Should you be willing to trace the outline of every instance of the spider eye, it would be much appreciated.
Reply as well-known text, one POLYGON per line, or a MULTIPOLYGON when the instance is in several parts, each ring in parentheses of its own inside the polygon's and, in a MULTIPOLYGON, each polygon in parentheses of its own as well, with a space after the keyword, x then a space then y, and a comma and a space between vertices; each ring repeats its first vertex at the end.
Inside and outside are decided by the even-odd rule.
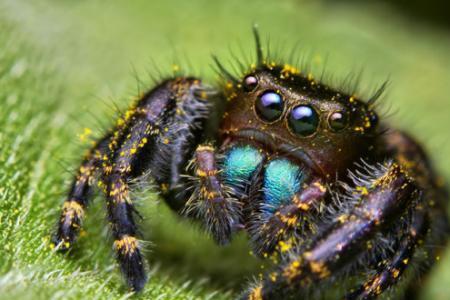
POLYGON ((252 75, 249 75, 245 77, 243 82, 243 86, 245 90, 245 91, 249 92, 254 90, 258 84, 258 78, 252 75))
POLYGON ((377 114, 373 112, 370 115, 369 120, 370 118, 370 122, 372 126, 370 127, 374 128, 378 125, 379 119, 377 114))
POLYGON ((280 118, 283 112, 284 106, 283 100, 281 95, 274 91, 266 91, 259 96, 256 101, 255 108, 256 112, 260 118, 264 121, 269 122, 273 122, 280 118))
POLYGON ((336 111, 338 112, 334 112, 329 116, 328 121, 328 123, 330 127, 332 130, 337 132, 342 130, 347 126, 348 122, 348 117, 346 113, 341 111, 336 111))
POLYGON ((294 133, 300 136, 305 137, 313 134, 316 130, 318 126, 319 122, 319 117, 317 113, 311 106, 307 105, 300 105, 293 108, 290 114, 288 121, 289 126, 294 133))

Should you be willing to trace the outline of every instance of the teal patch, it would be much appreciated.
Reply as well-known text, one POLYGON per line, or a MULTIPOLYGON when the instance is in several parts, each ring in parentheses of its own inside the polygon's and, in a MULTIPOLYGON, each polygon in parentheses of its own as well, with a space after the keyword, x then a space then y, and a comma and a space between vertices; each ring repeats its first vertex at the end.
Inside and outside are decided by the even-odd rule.
POLYGON ((263 156, 256 148, 246 145, 248 146, 241 146, 233 147, 227 154, 224 162, 223 169, 224 178, 226 182, 232 185, 238 186, 240 183, 248 181, 251 177, 253 173, 261 162, 262 162, 263 156))
POLYGON ((300 167, 292 163, 286 159, 277 159, 270 162, 266 167, 264 179, 264 197, 265 203, 263 207, 264 212, 270 214, 274 212, 280 205, 287 204, 291 201, 293 196, 300 190, 303 179, 303 173, 300 167))

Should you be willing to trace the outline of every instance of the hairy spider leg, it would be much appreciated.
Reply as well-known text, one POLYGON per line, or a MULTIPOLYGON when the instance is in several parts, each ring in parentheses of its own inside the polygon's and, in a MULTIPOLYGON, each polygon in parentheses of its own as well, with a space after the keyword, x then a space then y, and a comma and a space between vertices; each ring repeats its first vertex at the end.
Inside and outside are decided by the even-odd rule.
POLYGON ((403 237, 397 250, 388 261, 383 263, 375 275, 371 274, 361 286, 354 291, 346 295, 345 299, 349 300, 362 299, 374 299, 391 286, 398 282, 406 269, 411 262, 416 249, 421 239, 424 237, 429 226, 426 213, 421 209, 414 213, 412 223, 408 231, 403 237))
POLYGON ((413 175, 414 179, 424 194, 424 203, 421 204, 428 215, 429 228, 424 239, 424 243, 426 248, 426 258, 419 260, 415 260, 415 275, 406 288, 405 297, 409 299, 415 299, 426 282, 429 272, 445 247, 447 240, 450 235, 450 226, 447 214, 447 206, 449 195, 443 180, 433 169, 432 165, 423 148, 410 136, 406 133, 399 130, 390 129, 384 136, 388 155, 393 157, 406 169, 408 173, 413 175))
POLYGON ((129 129, 121 138, 111 160, 111 166, 104 169, 103 178, 107 201, 109 219, 114 239, 114 246, 121 269, 128 285, 135 291, 141 290, 144 286, 147 278, 139 244, 137 227, 133 217, 135 210, 129 194, 129 180, 147 170, 151 171, 156 181, 162 186, 166 184, 168 188, 175 186, 179 177, 178 163, 189 155, 186 140, 193 130, 197 129, 202 118, 206 117, 206 106, 205 99, 197 99, 198 91, 201 87, 200 81, 190 78, 180 78, 164 83, 147 94, 134 110, 132 119, 128 125, 129 129), (175 159, 176 167, 172 164, 175 159))
POLYGON ((151 124, 147 119, 141 118, 133 125, 127 138, 118 149, 112 163, 111 169, 105 170, 103 177, 107 201, 108 216, 114 240, 114 246, 119 264, 129 286, 134 290, 138 290, 142 289, 146 281, 146 277, 144 265, 137 238, 138 233, 137 226, 133 217, 135 210, 129 194, 129 181, 131 177, 132 168, 139 158, 139 154, 137 150, 142 143, 152 135, 156 133, 154 130, 155 123, 151 124))
POLYGON ((206 228, 212 235, 215 240, 220 244, 227 244, 231 239, 232 233, 241 222, 242 207, 237 198, 233 197, 230 190, 226 187, 219 173, 216 158, 216 151, 214 147, 208 144, 197 146, 193 162, 195 171, 194 176, 195 184, 194 191, 186 204, 186 213, 195 215, 198 218, 203 221, 206 228))
MULTIPOLYGON (((91 151, 91 155, 81 166, 82 181, 77 179, 74 190, 77 194, 85 196, 83 200, 87 199, 87 184, 94 176, 93 172, 87 172, 85 168, 95 165, 101 165, 102 173, 99 184, 103 189, 107 199, 108 216, 114 240, 114 247, 121 270, 129 287, 136 292, 143 288, 147 278, 138 237, 137 225, 133 217, 136 211, 129 193, 131 180, 149 171, 162 190, 169 191, 177 186, 180 179, 180 165, 184 165, 192 154, 191 150, 195 141, 189 141, 194 131, 202 129, 203 120, 207 118, 208 110, 207 93, 200 81, 194 78, 181 77, 164 81, 159 85, 145 94, 123 115, 118 120, 115 129, 112 133, 104 138, 91 151)), ((82 211, 76 207, 65 204, 63 211, 63 216, 76 213, 81 217, 82 211)), ((171 203, 172 194, 168 196, 167 203, 171 203)), ((60 228, 55 236, 60 236, 60 228)))
POLYGON ((277 250, 281 252, 285 252, 291 250, 295 245, 294 241, 297 240, 296 231, 301 230, 303 234, 310 231, 304 225, 308 226, 313 223, 312 218, 317 207, 316 205, 325 195, 327 191, 320 179, 314 179, 309 185, 298 192, 293 196, 289 204, 282 205, 275 210, 268 218, 263 216, 261 212, 254 214, 257 220, 252 220, 252 226, 250 229, 250 234, 255 253, 260 256, 265 257, 277 250))
POLYGON ((98 141, 94 147, 89 150, 79 168, 76 176, 72 183, 69 193, 64 203, 56 232, 52 238, 52 243, 60 250, 68 250, 73 244, 81 228, 82 223, 92 190, 92 186, 99 169, 101 167, 101 163, 108 150, 108 145, 111 137, 110 133, 102 139, 98 141))
POLYGON ((366 187, 368 191, 367 195, 361 195, 360 204, 355 206, 350 214, 342 214, 337 219, 322 236, 315 240, 310 248, 299 255, 292 255, 275 270, 266 274, 260 284, 254 287, 245 295, 243 299, 280 299, 295 294, 295 290, 306 287, 315 282, 325 280, 353 261, 353 258, 364 250, 365 242, 373 237, 375 233, 391 223, 399 213, 415 203, 420 194, 412 181, 396 163, 387 163, 386 168, 381 176, 372 181, 371 185, 366 187))

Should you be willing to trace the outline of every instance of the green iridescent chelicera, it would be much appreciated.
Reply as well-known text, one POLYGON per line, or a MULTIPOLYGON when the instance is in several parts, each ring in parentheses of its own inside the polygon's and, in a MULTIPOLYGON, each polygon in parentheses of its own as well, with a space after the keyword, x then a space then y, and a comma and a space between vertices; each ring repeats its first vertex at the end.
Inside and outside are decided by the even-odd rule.
POLYGON ((224 169, 224 177, 227 182, 232 185, 239 185, 241 182, 249 180, 251 176, 261 162, 263 158, 262 154, 258 150, 251 146, 248 145, 244 146, 237 146, 232 148, 226 155, 223 167, 224 169))
MULTIPOLYGON (((292 163, 286 159, 276 159, 267 163, 265 167, 263 185, 263 211, 268 214, 273 213, 273 211, 281 205, 289 203, 294 195, 300 190, 303 179, 303 173, 300 167, 292 163)), ((224 161, 224 178, 227 183, 238 189, 242 187, 242 183, 248 182, 255 171, 263 160, 263 156, 258 150, 251 146, 247 145, 245 146, 237 146, 229 150, 224 161)))
POLYGON ((275 159, 267 164, 265 171, 263 188, 264 194, 264 212, 269 214, 275 212, 273 211, 281 205, 289 203, 294 195, 300 190, 303 179, 303 174, 301 169, 299 166, 295 165, 286 159, 275 159))

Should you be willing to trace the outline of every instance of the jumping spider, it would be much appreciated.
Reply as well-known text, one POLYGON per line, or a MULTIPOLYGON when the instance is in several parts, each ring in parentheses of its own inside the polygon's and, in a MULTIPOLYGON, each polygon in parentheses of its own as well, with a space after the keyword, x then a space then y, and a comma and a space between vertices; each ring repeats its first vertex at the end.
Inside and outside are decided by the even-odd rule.
POLYGON ((258 61, 239 79, 229 72, 216 59, 216 65, 222 76, 222 84, 214 91, 195 77, 180 77, 167 79, 145 94, 118 120, 116 125, 90 150, 79 168, 63 208, 53 243, 60 249, 68 249, 76 239, 95 178, 105 194, 117 260, 128 285, 134 291, 142 290, 147 279, 134 216, 136 211, 130 198, 130 180, 150 171, 168 205, 175 210, 202 221, 206 229, 219 244, 228 244, 233 233, 241 229, 248 232, 254 253, 262 257, 272 257, 277 264, 241 294, 241 299, 282 299, 302 297, 322 298, 331 287, 339 287, 346 299, 362 299, 375 298, 387 290, 398 291, 399 282, 405 282, 402 286, 417 287, 418 278, 424 276, 445 244, 449 230, 446 212, 448 194, 419 144, 406 134, 378 121, 374 103, 380 92, 366 102, 351 94, 329 87, 289 65, 272 63, 263 52, 258 32, 254 29, 258 61), (216 124, 214 114, 223 116, 216 124), (218 98, 223 101, 213 102, 210 98, 218 98))

